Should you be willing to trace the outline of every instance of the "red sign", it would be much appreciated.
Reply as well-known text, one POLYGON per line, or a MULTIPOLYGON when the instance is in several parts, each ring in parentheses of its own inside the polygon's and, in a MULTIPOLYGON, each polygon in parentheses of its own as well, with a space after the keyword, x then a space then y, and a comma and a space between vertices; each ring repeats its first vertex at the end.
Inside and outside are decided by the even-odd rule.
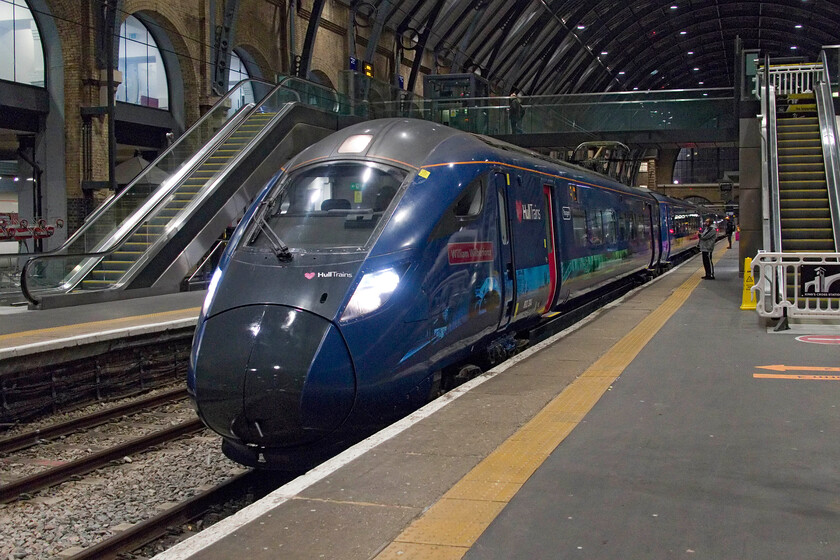
POLYGON ((840 344, 840 335, 806 335, 797 337, 796 340, 803 342, 809 343, 822 344, 840 344))
POLYGON ((490 242, 477 242, 473 243, 454 243, 448 244, 448 254, 449 264, 453 265, 493 261, 494 255, 493 244, 490 242))

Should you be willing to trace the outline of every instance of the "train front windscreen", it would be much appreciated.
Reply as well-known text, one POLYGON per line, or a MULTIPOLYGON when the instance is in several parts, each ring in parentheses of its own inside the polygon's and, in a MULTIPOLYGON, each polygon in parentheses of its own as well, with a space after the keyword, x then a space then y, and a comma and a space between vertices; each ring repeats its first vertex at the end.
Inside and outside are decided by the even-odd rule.
POLYGON ((338 162, 313 166, 294 172, 279 182, 265 198, 264 207, 254 217, 256 223, 250 230, 247 244, 252 247, 272 249, 278 240, 293 250, 297 249, 305 251, 362 249, 367 245, 407 174, 405 170, 371 162, 338 162))

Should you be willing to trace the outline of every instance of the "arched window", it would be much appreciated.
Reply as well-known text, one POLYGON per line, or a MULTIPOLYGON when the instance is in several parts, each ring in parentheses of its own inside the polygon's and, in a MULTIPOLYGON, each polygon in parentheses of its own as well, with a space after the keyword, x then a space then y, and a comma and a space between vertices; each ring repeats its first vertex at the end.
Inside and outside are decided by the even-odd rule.
MULTIPOLYGON (((232 51, 228 79, 228 91, 234 88, 239 81, 247 79, 251 77, 245 64, 240 56, 234 51, 232 51)), ((238 95, 232 96, 232 102, 231 111, 236 111, 244 105, 255 101, 253 88, 250 84, 242 87, 238 95)))
POLYGON ((0 79, 41 87, 45 86, 44 54, 39 31, 34 18, 25 0, 0 0, 0 53, 5 53, 0 58, 0 79))
POLYGON ((118 69, 122 73, 123 81, 119 86, 116 93, 116 100, 128 103, 169 110, 168 80, 160 52, 154 39, 142 22, 133 16, 128 16, 121 26, 119 37, 119 56, 118 69))

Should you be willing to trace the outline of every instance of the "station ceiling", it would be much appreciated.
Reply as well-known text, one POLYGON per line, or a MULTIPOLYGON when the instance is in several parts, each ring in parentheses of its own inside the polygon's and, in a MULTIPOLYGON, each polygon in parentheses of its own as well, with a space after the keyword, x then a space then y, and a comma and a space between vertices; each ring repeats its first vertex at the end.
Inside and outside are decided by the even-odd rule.
POLYGON ((772 58, 798 57, 816 63, 822 46, 840 43, 840 0, 669 0, 372 0, 353 3, 360 15, 370 18, 385 17, 385 26, 397 32, 407 49, 418 44, 435 53, 437 66, 452 67, 452 72, 478 71, 499 92, 516 87, 526 95, 659 89, 733 87, 737 36, 745 49, 756 49, 772 58))

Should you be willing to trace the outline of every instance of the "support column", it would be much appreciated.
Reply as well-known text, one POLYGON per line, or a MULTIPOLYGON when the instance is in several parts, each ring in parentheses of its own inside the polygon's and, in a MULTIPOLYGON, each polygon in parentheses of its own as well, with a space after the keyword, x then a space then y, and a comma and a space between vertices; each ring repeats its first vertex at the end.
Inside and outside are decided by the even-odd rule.
POLYGON ((739 256, 739 274, 743 275, 743 266, 745 257, 754 258, 758 250, 763 248, 762 217, 762 195, 761 178, 762 174, 761 151, 760 120, 755 118, 741 118, 739 130, 739 221, 740 229, 739 256))

